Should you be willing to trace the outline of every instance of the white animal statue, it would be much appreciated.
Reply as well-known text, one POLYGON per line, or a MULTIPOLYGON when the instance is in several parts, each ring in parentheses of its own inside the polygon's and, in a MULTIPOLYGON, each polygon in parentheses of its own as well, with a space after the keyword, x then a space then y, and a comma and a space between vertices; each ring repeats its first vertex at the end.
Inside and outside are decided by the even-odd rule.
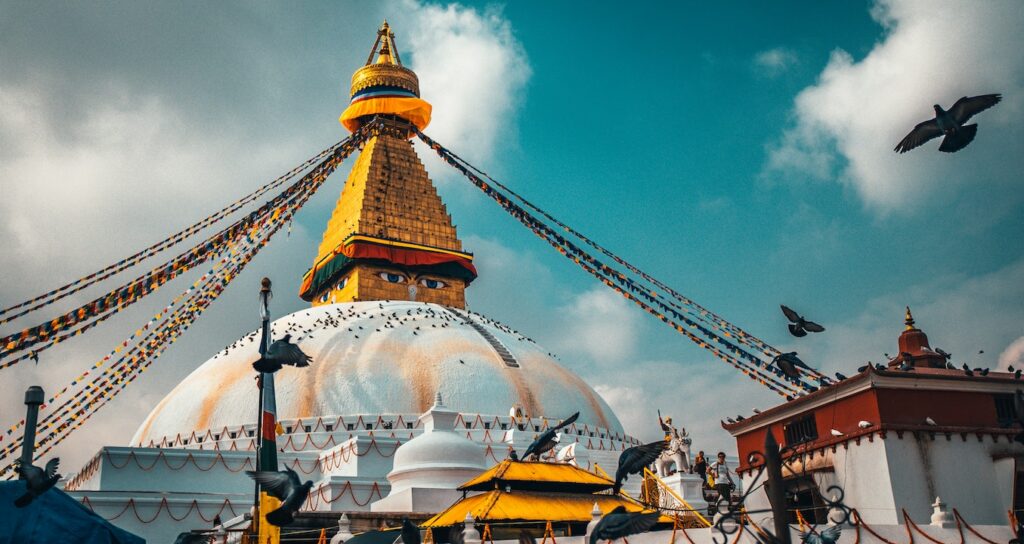
POLYGON ((666 477, 670 475, 670 470, 674 465, 676 472, 688 472, 691 470, 690 463, 690 446, 692 441, 684 429, 678 430, 670 427, 668 439, 669 441, 669 446, 655 461, 658 474, 661 477, 666 477))

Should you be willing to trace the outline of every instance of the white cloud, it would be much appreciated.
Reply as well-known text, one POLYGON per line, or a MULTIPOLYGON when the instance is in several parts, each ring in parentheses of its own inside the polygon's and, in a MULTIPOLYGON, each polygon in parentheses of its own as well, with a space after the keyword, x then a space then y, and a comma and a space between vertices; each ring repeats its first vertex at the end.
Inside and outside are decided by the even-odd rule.
POLYGON ((1024 12, 1015 1, 976 3, 880 0, 871 13, 884 27, 884 36, 864 58, 856 61, 847 51, 835 50, 816 84, 803 90, 795 99, 795 124, 784 132, 779 141, 770 146, 765 176, 785 178, 797 173, 821 180, 836 179, 852 187, 867 205, 883 213, 912 202, 922 210, 930 195, 970 183, 972 187, 1015 183, 1024 163, 1024 156, 1015 149, 1024 136, 1020 127, 1024 101, 1024 49, 1018 46, 1019 29, 1024 25, 1024 12), (936 152, 937 142, 900 156, 891 150, 917 123, 932 117, 931 104, 938 103, 948 107, 960 96, 1002 92, 1005 102, 976 118, 980 126, 977 139, 970 147, 954 155, 936 152))
POLYGON ((775 77, 782 74, 798 63, 799 59, 794 51, 785 47, 777 47, 771 49, 759 52, 755 55, 753 60, 755 68, 759 73, 768 77, 775 77))
POLYGON ((1008 345, 1001 353, 998 360, 998 368, 1004 370, 1008 369, 1011 365, 1017 368, 1024 368, 1024 336, 1021 336, 1008 345))
POLYGON ((633 304, 606 286, 600 285, 575 297, 571 304, 559 311, 565 320, 560 350, 569 353, 578 353, 599 364, 621 363, 634 352, 640 327, 640 319, 644 316, 633 304))
POLYGON ((428 134, 472 162, 485 162, 493 155, 498 138, 509 135, 515 109, 519 104, 531 71, 525 52, 513 34, 510 24, 495 7, 482 12, 455 4, 444 6, 426 5, 410 2, 411 11, 398 17, 399 24, 405 29, 406 42, 411 50, 411 67, 419 77, 422 97, 433 105, 433 115, 428 134))

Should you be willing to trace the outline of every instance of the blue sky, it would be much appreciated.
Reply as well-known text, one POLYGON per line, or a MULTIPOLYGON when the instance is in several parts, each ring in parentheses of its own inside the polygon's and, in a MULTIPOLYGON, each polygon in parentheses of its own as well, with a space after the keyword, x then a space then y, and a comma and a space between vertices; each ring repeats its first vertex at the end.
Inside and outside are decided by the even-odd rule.
MULTIPOLYGON (((105 6, 5 5, 0 15, 0 177, 8 197, 3 204, 0 300, 10 304, 89 272, 194 221, 280 173, 344 135, 335 118, 344 106, 349 75, 364 60, 380 18, 392 19, 403 58, 417 70, 436 118, 428 133, 570 224, 745 329, 826 369, 848 371, 894 348, 907 304, 935 344, 981 367, 1024 358, 1024 188, 1022 184, 1024 57, 1017 50, 1024 9, 1015 2, 942 6, 918 2, 672 3, 624 7, 619 3, 401 3, 308 3, 297 9, 267 5, 105 6), (939 154, 934 142, 901 157, 890 150, 937 103, 949 105, 963 94, 1004 93, 1005 102, 977 117, 979 138, 960 154, 939 154), (787 334, 777 304, 786 303, 828 326, 828 333, 796 341, 787 334)), ((658 435, 653 413, 659 408, 689 426, 702 450, 730 446, 718 419, 775 403, 776 398, 590 279, 474 190, 424 155, 468 250, 476 252, 482 275, 469 292, 470 307, 531 335, 600 389, 632 433, 647 439, 658 435)), ((100 444, 128 440, 150 406, 211 353, 255 326, 246 319, 259 276, 271 275, 279 287, 275 312, 300 310, 305 304, 289 294, 308 264, 344 179, 336 175, 300 216, 291 237, 278 240, 239 278, 215 308, 145 376, 69 443, 64 455, 86 457, 100 444)), ((37 368, 12 370, 4 392, 36 382, 54 390, 102 354, 148 313, 149 308, 100 328, 94 338, 61 349, 37 368)))

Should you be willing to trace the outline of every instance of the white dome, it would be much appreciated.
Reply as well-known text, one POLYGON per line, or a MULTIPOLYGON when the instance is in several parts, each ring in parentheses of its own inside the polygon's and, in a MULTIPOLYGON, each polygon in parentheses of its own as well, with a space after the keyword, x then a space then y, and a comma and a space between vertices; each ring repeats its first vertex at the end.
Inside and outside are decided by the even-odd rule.
MULTIPOLYGON (((478 314, 427 303, 373 301, 319 306, 283 317, 272 324, 274 339, 287 334, 313 359, 309 368, 286 367, 275 375, 278 420, 395 414, 418 415, 430 408, 436 391, 442 394, 449 407, 463 414, 505 415, 514 404, 521 405, 528 416, 562 419, 579 410, 578 426, 600 427, 620 436, 624 431, 611 409, 589 385, 529 339, 478 314)), ((131 443, 144 445, 191 434, 255 423, 258 400, 251 363, 257 359, 258 331, 253 331, 198 367, 159 403, 138 430, 131 443)))
POLYGON ((440 393, 433 406, 419 418, 424 425, 424 432, 398 448, 394 457, 392 470, 387 476, 392 485, 391 493, 397 493, 409 487, 455 489, 464 482, 478 475, 486 469, 483 447, 453 430, 459 413, 444 407, 440 393))

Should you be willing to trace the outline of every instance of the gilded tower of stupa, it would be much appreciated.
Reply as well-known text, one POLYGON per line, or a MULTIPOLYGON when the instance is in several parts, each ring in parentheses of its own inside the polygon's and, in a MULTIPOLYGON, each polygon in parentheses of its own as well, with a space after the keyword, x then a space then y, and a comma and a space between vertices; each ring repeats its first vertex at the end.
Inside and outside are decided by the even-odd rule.
POLYGON ((353 74, 351 84, 351 102, 339 120, 351 132, 374 118, 383 122, 380 132, 368 140, 351 170, 325 231, 312 267, 304 276, 300 295, 314 305, 373 300, 403 300, 435 303, 458 308, 465 308, 465 288, 476 276, 471 254, 464 252, 451 218, 410 141, 413 127, 424 129, 430 121, 431 106, 419 97, 419 86, 416 74, 402 65, 393 34, 386 21, 380 28, 366 64, 353 74))

